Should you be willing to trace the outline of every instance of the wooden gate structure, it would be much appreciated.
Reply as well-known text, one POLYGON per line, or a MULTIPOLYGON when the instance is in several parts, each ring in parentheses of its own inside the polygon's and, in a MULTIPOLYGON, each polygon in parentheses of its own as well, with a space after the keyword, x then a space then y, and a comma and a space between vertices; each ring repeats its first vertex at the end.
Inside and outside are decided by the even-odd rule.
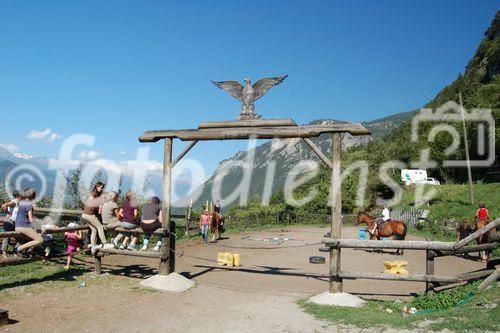
MULTIPOLYGON (((330 203, 332 208, 331 227, 331 234, 333 238, 341 239, 341 134, 348 133, 354 136, 371 134, 366 128, 358 123, 347 123, 316 125, 298 125, 291 119, 277 119, 263 120, 258 119, 254 120, 244 120, 200 123, 198 129, 176 130, 159 130, 147 131, 138 138, 141 143, 156 142, 164 139, 163 188, 163 198, 162 202, 163 226, 167 233, 171 234, 171 191, 172 169, 188 152, 198 141, 219 140, 267 139, 290 139, 295 138, 302 139, 316 154, 319 158, 331 171, 330 203), (332 138, 332 154, 331 158, 325 155, 311 139, 322 134, 330 134, 332 138), (172 148, 174 139, 190 142, 179 154, 174 160, 172 156, 172 148)), ((166 237, 167 241, 163 243, 160 253, 160 259, 159 274, 166 275, 175 271, 175 241, 172 241, 172 237, 166 237)), ((330 280, 329 291, 334 292, 342 291, 342 278, 336 274, 340 265, 340 247, 330 249, 330 276, 334 277, 330 280)))

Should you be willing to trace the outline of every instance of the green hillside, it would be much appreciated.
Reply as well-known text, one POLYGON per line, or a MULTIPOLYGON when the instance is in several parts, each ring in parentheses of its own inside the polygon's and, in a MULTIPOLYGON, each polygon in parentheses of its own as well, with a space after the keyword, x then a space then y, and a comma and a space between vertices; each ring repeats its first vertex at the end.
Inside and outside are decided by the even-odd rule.
MULTIPOLYGON (((375 206, 376 198, 391 198, 394 194, 379 178, 379 169, 382 164, 392 160, 401 162, 407 167, 420 160, 420 152, 425 149, 430 149, 430 158, 436 163, 435 167, 427 170, 432 175, 451 185, 443 186, 439 198, 443 199, 451 197, 445 191, 449 191, 457 201, 457 207, 463 204, 467 198, 462 186, 455 187, 450 184, 461 184, 467 181, 466 168, 452 168, 443 166, 444 160, 460 160, 465 159, 463 143, 448 157, 444 152, 451 142, 451 137, 445 131, 438 134, 433 142, 428 142, 428 134, 433 125, 425 122, 419 129, 419 139, 415 142, 411 142, 411 126, 408 120, 415 112, 410 112, 401 116, 407 117, 400 126, 392 130, 386 135, 374 138, 370 142, 352 147, 343 153, 342 160, 343 168, 357 161, 367 161, 369 168, 369 174, 363 209, 369 209, 375 206)), ((458 101, 458 92, 462 93, 465 107, 469 109, 474 108, 490 108, 496 121, 500 121, 500 12, 497 12, 492 24, 487 31, 474 56, 469 62, 463 74, 458 75, 457 79, 438 93, 425 107, 435 108, 449 101, 458 101)), ((302 207, 287 207, 284 201, 283 191, 276 192, 271 201, 272 206, 265 209, 291 209, 304 212, 327 213, 329 209, 327 202, 331 173, 322 166, 318 176, 295 191, 296 198, 307 194, 311 188, 316 188, 319 193, 315 200, 302 207)), ((358 209, 355 203, 356 192, 358 188, 359 172, 355 172, 344 180, 342 188, 343 212, 350 213, 358 209)), ((477 182, 499 182, 498 165, 487 168, 473 168, 473 179, 477 182)), ((497 199, 499 195, 497 184, 492 188, 485 185, 476 185, 477 196, 498 205, 497 199), (496 197, 492 202, 491 196, 496 197)), ((471 158, 481 158, 476 150, 477 124, 469 122, 467 128, 471 158)), ((396 167, 394 171, 388 175, 400 184, 400 173, 396 167)), ((456 217, 470 214, 462 208, 456 208, 456 217)), ((500 130, 496 125, 496 147, 500 146, 500 130)), ((463 138, 462 124, 452 124, 463 138)), ((444 205, 441 214, 435 218, 448 215, 444 205)), ((406 204, 410 204, 410 195, 405 196, 406 204)), ((446 207, 455 207, 447 204, 446 207)))

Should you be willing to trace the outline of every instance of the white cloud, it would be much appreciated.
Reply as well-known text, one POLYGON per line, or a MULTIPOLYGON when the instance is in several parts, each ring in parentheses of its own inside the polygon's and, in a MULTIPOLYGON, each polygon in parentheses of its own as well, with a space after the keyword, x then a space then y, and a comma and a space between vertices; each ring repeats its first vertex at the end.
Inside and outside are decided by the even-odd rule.
POLYGON ((121 153, 119 154, 123 155, 126 155, 128 153, 127 150, 123 150, 119 152, 121 153))
POLYGON ((60 135, 54 132, 49 128, 44 129, 46 130, 40 131, 33 130, 27 134, 27 138, 34 140, 40 141, 45 140, 51 143, 55 141, 60 138, 60 135))
POLYGON ((19 152, 20 148, 17 145, 11 144, 0 143, 0 148, 2 148, 13 154, 19 152))
POLYGON ((99 155, 100 157, 100 153, 97 152, 92 150, 83 150, 85 151, 81 151, 79 155, 79 158, 87 160, 91 160, 96 159, 99 155))

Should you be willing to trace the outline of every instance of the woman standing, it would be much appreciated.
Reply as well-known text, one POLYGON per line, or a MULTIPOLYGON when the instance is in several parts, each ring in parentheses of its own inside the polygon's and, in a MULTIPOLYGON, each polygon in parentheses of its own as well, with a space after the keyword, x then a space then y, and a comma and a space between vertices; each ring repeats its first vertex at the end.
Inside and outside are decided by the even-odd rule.
POLYGON ((94 254, 98 249, 102 248, 104 243, 104 248, 113 248, 113 245, 107 242, 102 223, 98 219, 100 206, 102 205, 104 196, 102 195, 105 185, 101 182, 97 182, 94 186, 90 194, 86 204, 83 210, 82 217, 82 221, 88 225, 91 230, 90 241, 89 247, 91 248, 91 253, 94 254), (96 243, 98 234, 101 244, 97 245, 96 243))
POLYGON ((208 215, 208 210, 205 209, 203 213, 200 217, 199 225, 201 230, 203 242, 206 244, 207 244, 208 240, 208 231, 211 224, 211 219, 209 213, 208 215))

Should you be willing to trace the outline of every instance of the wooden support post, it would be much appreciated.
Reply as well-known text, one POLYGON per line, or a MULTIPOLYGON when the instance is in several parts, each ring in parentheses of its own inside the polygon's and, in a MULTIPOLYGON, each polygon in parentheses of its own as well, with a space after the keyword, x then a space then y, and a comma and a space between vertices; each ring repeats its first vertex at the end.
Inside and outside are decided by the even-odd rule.
POLYGON ((176 225, 175 221, 171 221, 170 226, 169 243, 170 241, 169 252, 169 266, 170 272, 175 272, 175 259, 176 239, 176 225))
MULTIPOLYGON (((331 222, 331 238, 341 239, 341 156, 341 138, 340 133, 332 133, 332 167, 330 192, 332 217, 331 222)), ((342 278, 340 277, 341 263, 341 247, 331 248, 330 257, 330 273, 329 292, 332 293, 343 292, 342 278)))
POLYGON ((97 274, 101 274, 102 272, 102 267, 101 263, 102 255, 98 253, 94 255, 94 259, 95 273, 97 274))
POLYGON ((170 263, 172 260, 169 255, 171 243, 170 238, 171 207, 171 184, 172 162, 172 148, 173 138, 165 138, 163 174, 163 189, 162 212, 163 219, 162 224, 163 228, 169 230, 169 235, 163 238, 163 243, 160 250, 162 255, 160 260, 159 273, 161 275, 167 275, 175 270, 175 262, 170 263))
MULTIPOLYGON (((430 250, 426 250, 426 275, 431 276, 435 275, 434 274, 434 268, 436 253, 430 250)), ((426 282, 426 293, 432 292, 434 288, 434 284, 431 282, 426 282)))

